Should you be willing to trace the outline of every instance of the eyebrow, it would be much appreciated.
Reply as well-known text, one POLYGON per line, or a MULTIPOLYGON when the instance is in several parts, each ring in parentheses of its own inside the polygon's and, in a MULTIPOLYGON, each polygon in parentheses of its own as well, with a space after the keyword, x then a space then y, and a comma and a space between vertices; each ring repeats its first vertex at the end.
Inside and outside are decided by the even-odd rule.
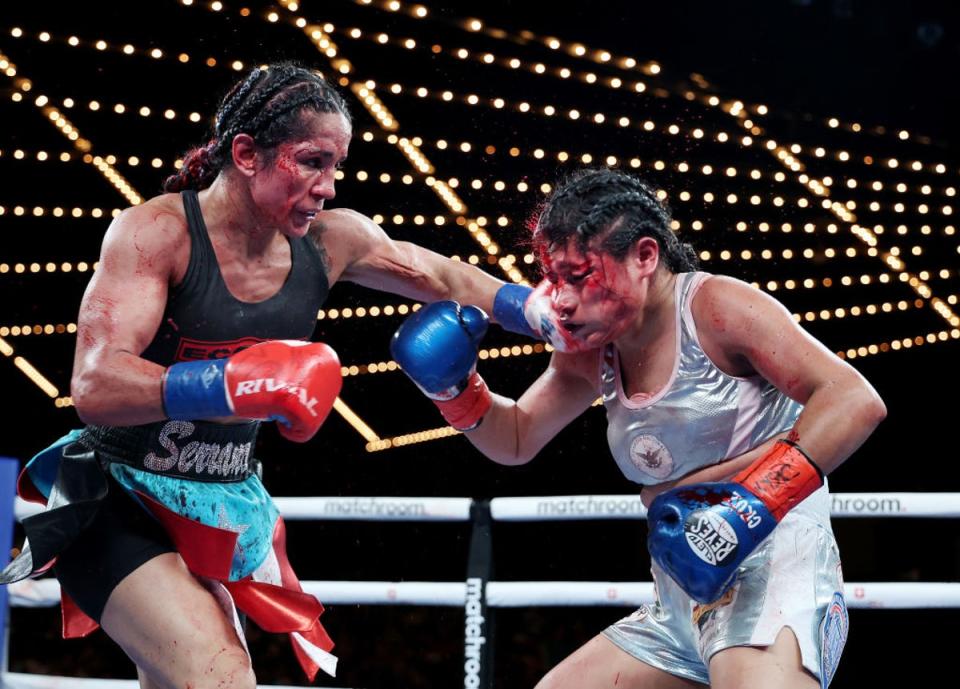
POLYGON ((331 150, 313 147, 302 150, 301 154, 308 156, 318 156, 325 159, 337 160, 336 161, 338 165, 343 164, 347 159, 348 155, 345 155, 341 158, 337 158, 337 153, 331 150))

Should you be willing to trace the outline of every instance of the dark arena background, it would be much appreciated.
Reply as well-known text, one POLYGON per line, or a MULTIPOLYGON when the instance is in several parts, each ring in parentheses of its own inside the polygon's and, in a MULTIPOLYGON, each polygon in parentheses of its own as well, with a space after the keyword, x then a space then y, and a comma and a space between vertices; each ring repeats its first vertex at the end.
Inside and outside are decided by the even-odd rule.
MULTIPOLYGON (((0 258, 0 387, 4 400, 0 453, 23 461, 78 423, 69 392, 78 306, 112 215, 155 194, 187 148, 203 142, 218 95, 250 65, 292 58, 339 82, 354 114, 355 134, 333 206, 354 208, 376 219, 390 235, 469 261, 506 280, 536 282, 539 273, 527 247, 526 221, 557 179, 579 167, 608 165, 636 171, 662 191, 673 210, 675 232, 698 248, 704 269, 749 280, 781 300, 803 326, 872 381, 888 405, 889 417, 863 447, 830 477, 833 492, 856 495, 833 521, 851 588, 851 632, 833 687, 915 685, 946 686, 955 651, 956 590, 922 585, 959 581, 958 499, 960 472, 954 427, 960 350, 957 121, 960 12, 953 2, 829 0, 745 2, 386 2, 382 0, 225 1, 145 0, 138 2, 4 2, 0 15, 0 226, 4 235, 0 258), (885 516, 906 510, 913 492, 929 493, 934 507, 927 517, 885 516)), ((485 500, 515 496, 623 496, 637 491, 618 472, 606 446, 603 410, 594 406, 525 467, 505 468, 488 461, 444 425, 433 407, 389 360, 388 339, 414 303, 341 283, 318 316, 315 338, 332 344, 346 367, 342 403, 311 443, 297 447, 266 426, 257 450, 274 496, 344 498, 327 504, 325 518, 288 521, 290 556, 304 581, 422 582, 427 596, 461 586, 458 606, 407 602, 403 585, 329 605, 323 620, 337 643, 338 678, 318 678, 317 685, 366 689, 480 686, 465 675, 463 586, 469 567, 496 582, 648 582, 643 519, 492 522, 490 559, 470 549, 484 533, 467 521, 391 521, 386 518, 415 504, 398 498, 474 498, 481 518, 485 500)), ((635 606, 530 604, 486 608, 487 687, 530 688, 551 666, 635 606)), ((61 641, 58 607, 12 608, 9 614, 9 672, 132 680, 134 667, 101 632, 80 641, 61 641)), ((539 374, 549 358, 543 346, 493 327, 484 342, 479 369, 494 390, 516 396, 539 374)), ((248 638, 261 685, 303 684, 287 641, 250 627, 248 638)))

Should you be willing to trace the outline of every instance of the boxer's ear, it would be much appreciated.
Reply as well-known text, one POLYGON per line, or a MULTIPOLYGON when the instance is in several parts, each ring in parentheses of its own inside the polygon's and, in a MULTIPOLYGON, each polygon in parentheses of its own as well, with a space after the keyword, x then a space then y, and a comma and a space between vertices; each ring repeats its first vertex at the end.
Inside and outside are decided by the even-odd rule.
POLYGON ((253 175, 259 168, 260 151, 253 138, 248 134, 242 133, 236 135, 231 143, 231 152, 234 167, 242 174, 249 177, 253 175))

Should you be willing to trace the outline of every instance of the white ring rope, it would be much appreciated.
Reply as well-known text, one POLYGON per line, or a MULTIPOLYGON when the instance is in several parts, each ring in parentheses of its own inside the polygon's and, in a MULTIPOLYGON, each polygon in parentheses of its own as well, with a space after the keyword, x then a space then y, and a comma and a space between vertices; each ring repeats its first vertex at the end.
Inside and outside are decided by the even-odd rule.
MULTIPOLYGON (((274 501, 285 520, 345 520, 368 521, 469 521, 472 500, 467 498, 408 497, 276 497, 274 501)), ((15 518, 19 521, 26 517, 42 512, 44 508, 39 504, 25 501, 18 497, 15 503, 15 518)))
MULTIPOLYGON (((467 498, 365 497, 290 497, 274 499, 283 517, 288 520, 425 521, 470 522, 474 500, 467 498)), ((541 606, 621 606, 634 608, 653 602, 655 593, 652 582, 487 581, 484 600, 490 608, 541 606)), ((647 513, 637 494, 629 495, 590 495, 496 498, 490 501, 490 519, 497 521, 553 521, 615 519, 644 519, 647 513)), ((328 604, 417 605, 464 607, 468 602, 467 582, 303 581, 303 589, 328 604)), ((960 493, 833 493, 830 513, 835 517, 960 517, 960 493)), ((916 582, 845 583, 845 598, 850 608, 912 609, 923 608, 960 608, 960 583, 916 582)), ((12 689, 137 689, 136 680, 85 679, 5 672, 0 679, 0 687, 12 689)), ((8 586, 11 607, 50 607, 60 603, 60 586, 55 578, 21 581, 8 586)), ((42 507, 16 499, 15 515, 18 520, 41 511, 42 507)))
MULTIPOLYGON (((283 517, 288 520, 425 521, 470 521, 471 498, 402 497, 279 497, 274 499, 283 517)), ((490 502, 492 518, 497 521, 549 521, 615 519, 645 519, 646 511, 636 494, 619 495, 581 495, 495 498, 490 502)), ((835 517, 900 517, 953 518, 960 517, 960 493, 839 493, 831 494, 831 514, 835 517)), ((42 506, 16 498, 15 515, 18 520, 42 511, 42 506)))
MULTIPOLYGON (((645 519, 646 513, 638 495, 584 495, 496 498, 491 501, 491 516, 496 521, 547 521, 613 519, 645 519)), ((831 516, 838 517, 960 517, 960 493, 831 493, 831 516)))
MULTIPOLYGON (((561 606, 637 606, 654 602, 654 591, 652 582, 587 582, 553 581, 499 582, 491 581, 486 586, 487 604, 492 607, 561 606)), ((414 605, 461 607, 465 604, 466 584, 461 582, 302 581, 304 590, 316 596, 325 604, 414 605)), ((862 582, 845 584, 845 597, 849 607, 880 609, 960 608, 960 583, 912 582, 862 582)), ((9 585, 10 605, 17 607, 50 607, 60 603, 59 583, 52 577, 38 580, 26 580, 9 585)))

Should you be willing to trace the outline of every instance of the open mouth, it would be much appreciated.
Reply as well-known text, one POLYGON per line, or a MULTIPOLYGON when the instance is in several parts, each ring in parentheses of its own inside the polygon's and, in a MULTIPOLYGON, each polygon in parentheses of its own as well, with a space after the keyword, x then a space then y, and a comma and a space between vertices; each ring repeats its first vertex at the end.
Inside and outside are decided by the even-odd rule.
POLYGON ((315 219, 317 215, 318 211, 315 210, 311 211, 297 211, 298 215, 302 217, 304 222, 308 223, 312 223, 315 219))

